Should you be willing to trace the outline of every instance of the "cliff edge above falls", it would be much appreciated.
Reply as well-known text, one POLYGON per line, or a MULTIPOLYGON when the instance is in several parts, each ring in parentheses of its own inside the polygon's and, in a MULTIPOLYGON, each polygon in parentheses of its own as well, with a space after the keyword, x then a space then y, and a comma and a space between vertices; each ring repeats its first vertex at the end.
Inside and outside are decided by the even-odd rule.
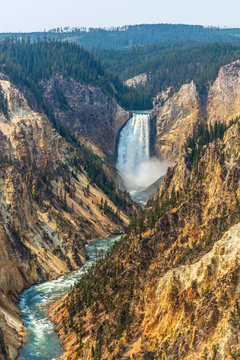
MULTIPOLYGON (((182 86, 180 90, 174 94, 157 109, 153 110, 152 117, 155 118, 156 130, 154 145, 155 152, 161 160, 167 160, 174 163, 178 158, 188 137, 193 134, 194 130, 199 122, 204 122, 212 125, 216 122, 227 124, 233 119, 240 115, 240 60, 232 63, 221 68, 215 81, 211 86, 206 96, 200 95, 194 82, 182 86)), ((165 100, 166 95, 164 91, 165 100)))
MULTIPOLYGON (((1 76, 0 84, 8 105, 8 114, 0 113, 0 276, 0 345, 6 349, 6 358, 15 359, 21 342, 21 338, 18 333, 22 325, 19 319, 19 312, 14 304, 18 299, 22 290, 37 282, 53 279, 65 273, 78 268, 86 261, 87 256, 84 244, 86 240, 89 241, 105 237, 120 231, 122 226, 128 223, 128 216, 111 201, 109 197, 94 183, 93 179, 86 170, 86 165, 95 169, 92 157, 88 157, 83 148, 79 149, 66 142, 53 127, 47 116, 42 113, 35 111, 29 105, 24 92, 9 82, 7 77, 1 76)), ((120 196, 117 189, 112 188, 110 193, 114 192, 115 199, 121 199, 121 205, 127 205, 129 201, 120 196)))

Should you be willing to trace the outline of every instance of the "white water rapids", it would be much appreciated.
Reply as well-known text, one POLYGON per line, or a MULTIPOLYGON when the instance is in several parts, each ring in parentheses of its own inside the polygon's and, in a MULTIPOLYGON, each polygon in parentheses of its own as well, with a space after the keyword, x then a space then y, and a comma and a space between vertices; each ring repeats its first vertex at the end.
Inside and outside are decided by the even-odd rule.
POLYGON ((22 319, 24 323, 25 336, 23 346, 20 351, 18 360, 54 360, 64 353, 58 337, 54 330, 54 324, 48 319, 48 305, 70 291, 71 287, 75 284, 92 265, 101 254, 105 254, 117 240, 119 240, 120 236, 116 236, 111 238, 100 240, 90 244, 86 245, 86 247, 89 257, 89 259, 84 266, 77 270, 63 276, 55 280, 35 285, 24 291, 21 295, 21 299, 19 304, 19 308, 23 313, 22 319))
MULTIPOLYGON (((143 191, 161 177, 165 173, 167 166, 155 158, 150 158, 150 116, 148 113, 140 114, 134 113, 132 118, 128 121, 121 131, 119 139, 118 149, 117 166, 118 171, 125 184, 126 188, 130 193, 133 199, 141 202, 141 195, 139 199, 139 194, 143 195, 143 191)), ((142 197, 142 202, 146 202, 146 195, 142 197)))

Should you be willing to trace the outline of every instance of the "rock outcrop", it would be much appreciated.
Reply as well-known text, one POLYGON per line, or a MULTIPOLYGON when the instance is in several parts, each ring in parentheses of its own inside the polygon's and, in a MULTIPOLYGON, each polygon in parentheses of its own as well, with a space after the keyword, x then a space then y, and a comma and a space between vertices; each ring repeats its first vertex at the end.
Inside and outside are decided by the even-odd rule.
POLYGON ((164 99, 163 105, 158 108, 153 110, 152 117, 156 119, 156 133, 154 145, 155 152, 160 159, 173 162, 178 159, 188 136, 192 135, 193 131, 199 122, 206 122, 212 125, 216 122, 227 124, 233 119, 240 115, 240 60, 229 65, 223 66, 220 70, 217 78, 210 88, 206 96, 200 95, 194 83, 183 85, 179 91, 166 100, 165 92, 163 97, 159 96, 164 99))
POLYGON ((226 123, 240 115, 240 60, 228 65, 222 67, 219 72, 217 79, 211 87, 208 94, 207 105, 208 122, 213 125, 217 121, 222 123, 226 123))
POLYGON ((119 130, 129 118, 129 113, 121 108, 113 99, 109 98, 98 88, 91 86, 87 86, 73 80, 64 78, 60 76, 57 76, 42 84, 44 104, 47 109, 54 117, 58 125, 63 125, 69 128, 73 134, 87 146, 100 155, 106 155, 110 160, 114 160, 115 154, 115 146, 119 130))
POLYGON ((178 93, 176 93, 168 100, 164 104, 158 111, 157 109, 156 126, 155 151, 158 157, 163 160, 173 161, 177 159, 180 152, 186 141, 187 137, 191 135, 199 116, 199 96, 194 82, 182 86, 178 93))
POLYGON ((125 81, 124 84, 129 87, 133 87, 135 88, 139 86, 144 86, 149 80, 151 76, 152 75, 144 73, 139 75, 138 75, 125 81))

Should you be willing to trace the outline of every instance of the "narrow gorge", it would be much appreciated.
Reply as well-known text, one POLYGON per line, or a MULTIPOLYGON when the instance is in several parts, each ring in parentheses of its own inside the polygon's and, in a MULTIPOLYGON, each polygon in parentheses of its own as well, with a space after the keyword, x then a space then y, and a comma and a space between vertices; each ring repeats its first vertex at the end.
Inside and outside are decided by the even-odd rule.
MULTIPOLYGON (((74 140, 66 139, 67 130, 61 124, 61 136, 51 117, 53 109, 50 105, 46 114, 38 104, 34 94, 27 88, 22 88, 10 81, 8 76, 0 73, 0 89, 7 106, 7 111, 0 111, 0 238, 1 245, 0 260, 0 343, 5 352, 4 358, 17 359, 19 349, 26 340, 21 318, 23 301, 18 309, 16 305, 20 298, 22 291, 37 283, 53 280, 82 267, 88 259, 86 248, 87 244, 96 240, 106 238, 112 235, 122 233, 129 222, 129 215, 132 211, 132 203, 129 197, 117 188, 113 179, 111 166, 105 167, 101 158, 106 156, 104 151, 90 135, 86 140, 86 146, 81 140, 84 134, 79 134, 77 129, 74 140)), ((89 101, 90 92, 92 111, 96 116, 96 121, 110 122, 113 126, 114 118, 118 123, 119 129, 127 117, 127 113, 97 89, 80 86, 71 82, 71 93, 78 91, 82 100, 79 105, 80 110, 82 103, 89 101), (102 119, 102 109, 105 105, 110 110, 102 119)), ((71 112, 73 123, 81 115, 74 116, 70 106, 64 109, 55 101, 55 117, 67 117, 67 112, 71 112)), ((27 313, 23 320, 28 323, 32 315, 36 320, 39 315, 27 313)), ((51 96, 56 97, 58 81, 54 79, 55 89, 51 89, 51 96)), ((113 153, 114 138, 106 153, 113 153)), ((111 128, 112 134, 118 131, 111 128)), ((75 114, 79 110, 75 106, 75 114)), ((72 97, 67 100, 72 101, 72 97)))

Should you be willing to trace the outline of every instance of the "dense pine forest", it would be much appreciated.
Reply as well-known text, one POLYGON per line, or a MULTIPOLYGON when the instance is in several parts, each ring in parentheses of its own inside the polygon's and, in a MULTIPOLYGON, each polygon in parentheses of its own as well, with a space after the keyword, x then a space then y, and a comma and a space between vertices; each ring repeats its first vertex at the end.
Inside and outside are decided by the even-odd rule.
MULTIPOLYGON (((18 41, 11 39, 6 39, 0 43, 0 63, 1 71, 8 74, 13 82, 23 84, 31 88, 36 90, 39 83, 43 80, 49 79, 57 73, 70 77, 85 84, 91 84, 100 88, 110 95, 114 94, 109 82, 115 82, 115 77, 105 71, 102 65, 95 57, 85 50, 76 45, 67 42, 49 41, 41 41, 34 43, 29 40, 25 41, 18 41)), ((118 86, 117 82, 113 83, 118 86)))
MULTIPOLYGON (((240 46, 227 43, 220 43, 198 44, 191 42, 169 42, 163 43, 134 47, 130 49, 120 50, 103 50, 96 52, 97 56, 101 59, 106 69, 118 74, 123 81, 140 74, 145 73, 149 75, 149 80, 142 90, 151 98, 159 91, 164 90, 170 86, 177 90, 182 84, 187 83, 193 80, 203 92, 209 83, 214 81, 221 66, 231 62, 240 58, 240 46)), ((137 91, 141 92, 140 87, 137 91)))
POLYGON ((140 25, 132 25, 108 30, 100 29, 90 29, 90 32, 79 33, 75 30, 75 36, 77 33, 77 38, 73 40, 88 49, 113 48, 117 49, 141 45, 151 44, 157 42, 161 42, 179 40, 190 40, 200 42, 213 42, 217 41, 222 42, 240 42, 239 37, 240 29, 223 29, 211 27, 206 27, 195 25, 189 25, 179 24, 175 25, 171 24, 144 24, 140 25))
POLYGON ((58 28, 43 32, 33 33, 0 34, 0 66, 3 72, 7 72, 13 81, 23 83, 37 92, 42 93, 37 88, 40 81, 48 79, 57 72, 86 84, 90 84, 101 88, 105 94, 116 99, 120 105, 128 109, 152 109, 152 100, 158 92, 172 86, 174 90, 178 90, 182 84, 194 81, 202 92, 206 91, 209 82, 213 82, 216 77, 220 67, 235 60, 240 57, 240 30, 192 25, 152 24, 142 24, 107 29, 95 28, 58 28), (144 88, 140 86, 136 89, 129 89, 123 85, 123 81, 143 73, 149 74, 148 81, 144 88))
POLYGON ((40 85, 41 81, 50 79, 54 75, 58 73, 66 77, 69 77, 84 84, 91 85, 98 87, 107 95, 117 100, 119 104, 128 109, 139 108, 151 108, 151 99, 142 92, 127 88, 120 80, 117 75, 106 70, 98 59, 87 51, 75 44, 67 42, 48 40, 34 42, 29 38, 18 40, 14 38, 6 38, 0 44, 0 71, 8 75, 14 83, 24 85, 32 91, 33 91, 39 103, 41 102, 41 89, 40 85))
MULTIPOLYGON (((239 33, 240 35, 240 30, 238 29, 210 27, 206 27, 197 25, 171 24, 142 24, 140 25, 133 25, 107 29, 99 28, 68 28, 70 27, 52 29, 52 30, 44 32, 38 32, 25 34, 26 38, 29 34, 33 40, 48 38, 53 40, 60 39, 75 42, 87 49, 120 49, 132 47, 138 45, 144 45, 158 42, 179 41, 210 42, 240 42, 239 33)), ((3 34, 0 34, 0 38, 13 35, 14 37, 21 38, 23 34, 21 33, 7 33, 3 34)))

